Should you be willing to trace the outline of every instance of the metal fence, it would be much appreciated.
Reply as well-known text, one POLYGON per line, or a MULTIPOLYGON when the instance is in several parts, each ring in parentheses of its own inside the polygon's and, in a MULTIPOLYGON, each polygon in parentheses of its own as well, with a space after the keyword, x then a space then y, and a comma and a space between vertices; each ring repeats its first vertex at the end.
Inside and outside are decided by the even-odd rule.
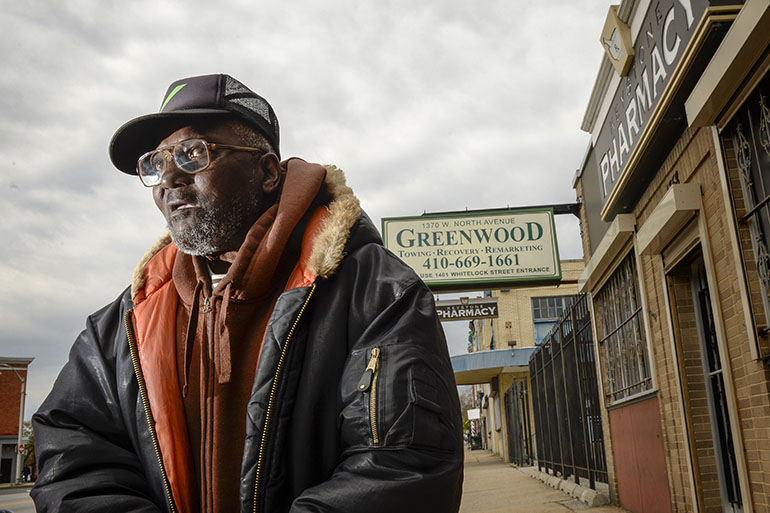
POLYGON ((536 436, 537 461, 539 470, 580 482, 580 478, 588 479, 590 488, 594 488, 596 481, 608 483, 595 361, 595 356, 588 299, 587 295, 580 295, 566 311, 532 356, 529 361, 536 436))
POLYGON ((514 378, 513 382, 505 394, 505 403, 509 453, 509 461, 520 466, 528 466, 533 464, 534 459, 533 440, 530 417, 529 397, 526 378, 514 378))

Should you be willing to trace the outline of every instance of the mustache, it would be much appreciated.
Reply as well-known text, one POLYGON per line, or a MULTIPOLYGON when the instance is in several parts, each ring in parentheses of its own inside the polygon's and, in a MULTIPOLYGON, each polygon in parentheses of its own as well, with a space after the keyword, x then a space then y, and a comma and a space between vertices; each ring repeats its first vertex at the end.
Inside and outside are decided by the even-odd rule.
POLYGON ((186 190, 182 188, 177 189, 173 189, 167 192, 165 198, 165 203, 168 204, 174 202, 179 202, 194 205, 198 203, 198 196, 196 192, 191 190, 186 190))

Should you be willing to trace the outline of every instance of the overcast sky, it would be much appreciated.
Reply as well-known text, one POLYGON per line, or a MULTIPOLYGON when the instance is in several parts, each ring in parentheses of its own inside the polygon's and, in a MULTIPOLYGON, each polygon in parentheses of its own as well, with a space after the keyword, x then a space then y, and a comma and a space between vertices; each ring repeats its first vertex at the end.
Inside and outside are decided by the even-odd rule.
MULTIPOLYGON (((113 169, 106 153, 113 131, 130 118, 157 110, 168 84, 179 78, 224 71, 270 100, 281 123, 282 155, 341 166, 364 207, 378 226, 381 218, 443 211, 574 202, 572 179, 590 139, 579 127, 604 53, 598 40, 610 2, 601 0, 479 1, 434 0, 416 1, 166 2, 161 0, 113 2, 0 0, 0 53, 3 57, 0 91, 0 235, 5 252, 0 264, 0 356, 32 356, 25 417, 29 418, 47 394, 88 314, 115 299, 128 284, 136 262, 165 229, 163 220, 140 181, 113 169)), ((562 258, 582 258, 577 219, 557 215, 557 229, 562 258)), ((451 354, 465 352, 467 321, 446 324, 451 354)))

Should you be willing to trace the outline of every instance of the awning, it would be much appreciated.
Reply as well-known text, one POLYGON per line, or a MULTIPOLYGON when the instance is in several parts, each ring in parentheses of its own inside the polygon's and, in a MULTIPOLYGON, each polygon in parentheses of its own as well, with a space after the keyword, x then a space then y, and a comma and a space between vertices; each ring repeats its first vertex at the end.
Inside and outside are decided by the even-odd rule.
POLYGON ((529 358, 537 348, 532 346, 527 348, 492 350, 488 351, 482 351, 460 355, 452 356, 451 361, 455 378, 456 385, 466 385, 486 383, 491 382, 492 378, 504 373, 529 372, 529 358))

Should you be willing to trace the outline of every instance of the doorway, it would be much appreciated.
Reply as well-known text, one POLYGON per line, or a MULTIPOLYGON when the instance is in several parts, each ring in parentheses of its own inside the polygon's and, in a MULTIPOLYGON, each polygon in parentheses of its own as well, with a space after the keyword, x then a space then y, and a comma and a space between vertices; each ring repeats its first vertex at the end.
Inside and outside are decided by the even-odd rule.
POLYGON ((693 466, 695 493, 701 513, 743 513, 737 465, 725 390, 722 358, 720 353, 711 300, 711 294, 701 248, 697 246, 666 274, 674 332, 674 339, 681 379, 680 383, 684 404, 688 446, 693 466))

